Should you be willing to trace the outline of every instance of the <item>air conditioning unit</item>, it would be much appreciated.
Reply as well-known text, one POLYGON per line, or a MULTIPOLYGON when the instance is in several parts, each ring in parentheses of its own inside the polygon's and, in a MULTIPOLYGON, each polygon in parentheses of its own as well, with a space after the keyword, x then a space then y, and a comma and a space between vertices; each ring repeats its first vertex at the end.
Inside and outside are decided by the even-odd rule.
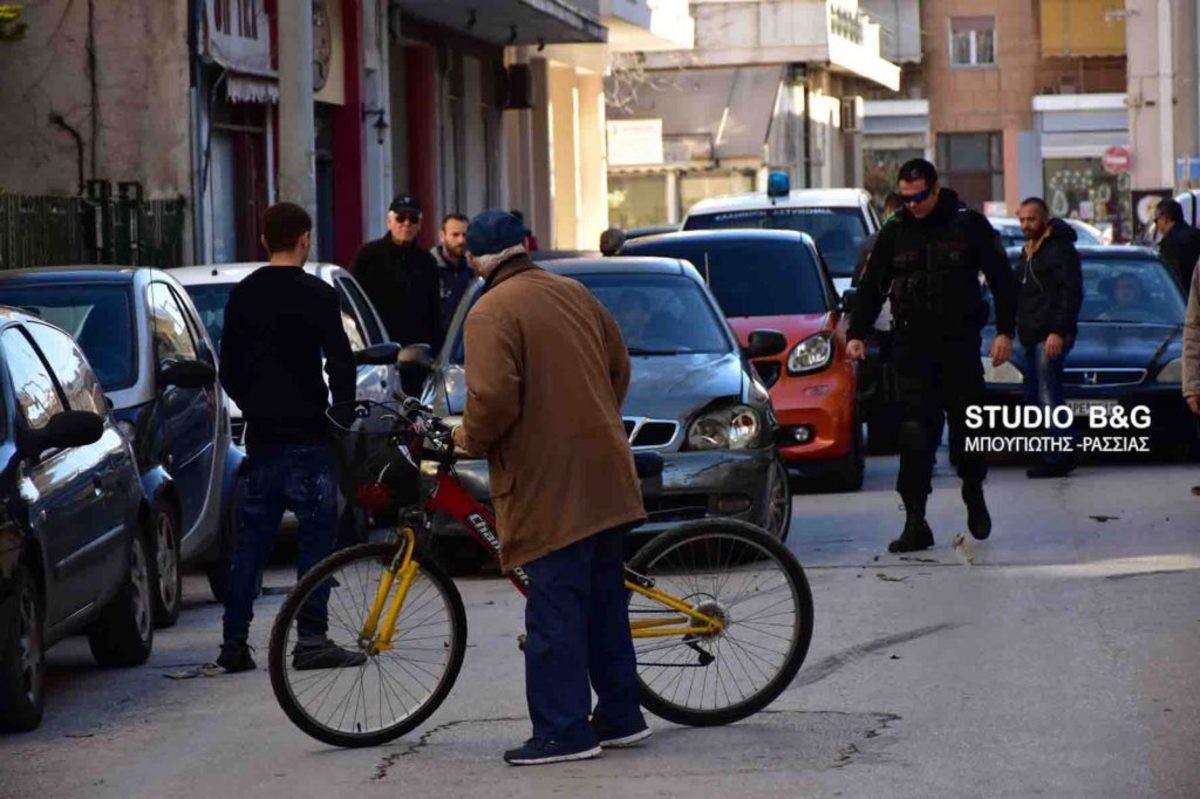
POLYGON ((841 99, 841 127, 844 132, 858 132, 862 130, 861 112, 862 104, 860 97, 851 97, 841 99))

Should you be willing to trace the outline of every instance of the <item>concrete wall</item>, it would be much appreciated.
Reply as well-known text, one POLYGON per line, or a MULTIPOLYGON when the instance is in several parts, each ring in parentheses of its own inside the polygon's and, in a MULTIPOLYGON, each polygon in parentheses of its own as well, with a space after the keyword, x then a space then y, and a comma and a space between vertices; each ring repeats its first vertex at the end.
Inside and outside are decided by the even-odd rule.
POLYGON ((96 98, 94 115, 86 46, 88 39, 88 3, 50 0, 25 4, 22 19, 30 26, 22 42, 0 44, 0 191, 35 194, 74 194, 78 188, 76 145, 71 136, 48 120, 57 113, 83 137, 85 179, 140 180, 150 197, 190 196, 191 165, 186 3, 137 0, 107 0, 95 3, 94 32, 96 66, 96 98))

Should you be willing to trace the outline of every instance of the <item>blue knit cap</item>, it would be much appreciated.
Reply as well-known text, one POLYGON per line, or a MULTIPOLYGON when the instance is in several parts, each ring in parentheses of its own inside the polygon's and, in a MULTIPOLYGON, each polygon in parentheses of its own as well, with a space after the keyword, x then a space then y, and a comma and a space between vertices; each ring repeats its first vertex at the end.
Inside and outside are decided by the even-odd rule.
POLYGON ((475 216, 469 224, 466 236, 467 249, 474 255, 479 256, 495 254, 523 243, 529 232, 523 223, 510 213, 502 210, 487 210, 475 216))

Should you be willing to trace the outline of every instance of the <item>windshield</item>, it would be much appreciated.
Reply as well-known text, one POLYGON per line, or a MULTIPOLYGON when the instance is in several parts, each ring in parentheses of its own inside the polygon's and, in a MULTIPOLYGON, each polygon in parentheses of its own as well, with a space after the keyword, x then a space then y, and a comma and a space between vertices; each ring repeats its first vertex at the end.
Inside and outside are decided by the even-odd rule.
POLYGON ((764 238, 726 239, 715 238, 695 239, 665 237, 659 239, 637 240, 626 245, 621 254, 629 255, 670 257, 689 261, 708 282, 726 317, 782 316, 823 313, 829 310, 822 273, 808 247, 798 242, 764 238))
POLYGON ((92 367, 105 392, 131 387, 136 382, 134 324, 129 286, 123 285, 65 285, 40 282, 32 285, 0 285, 0 304, 18 307, 64 330, 76 340, 92 367))
POLYGON ((809 234, 827 263, 830 273, 836 277, 849 277, 853 276, 862 243, 868 234, 863 212, 856 208, 839 207, 835 208, 822 207, 799 208, 776 207, 763 209, 688 216, 685 225, 686 230, 756 228, 795 230, 809 234))
MULTIPOLYGON (((577 278, 593 293, 618 322, 631 355, 663 356, 690 353, 723 354, 731 351, 730 340, 724 329, 724 323, 700 287, 693 281, 680 275, 626 274, 584 275, 577 278)), ((464 331, 461 325, 457 331, 451 362, 457 364, 465 363, 464 331)), ((472 304, 479 296, 478 292, 469 300, 472 304)))
POLYGON ((215 351, 220 352, 221 337, 223 329, 225 308, 235 283, 191 285, 185 287, 192 300, 212 342, 215 351))
MULTIPOLYGON (((1180 288, 1163 264, 1156 260, 1085 259, 1082 264, 1083 288, 1083 301, 1078 321, 1098 323, 1113 322, 1177 325, 1184 323, 1186 308, 1180 288)), ((995 317, 992 296, 985 286, 984 295, 989 307, 989 324, 995 324, 995 317)), ((1024 277, 1018 267, 1016 275, 1018 282, 1024 277)))

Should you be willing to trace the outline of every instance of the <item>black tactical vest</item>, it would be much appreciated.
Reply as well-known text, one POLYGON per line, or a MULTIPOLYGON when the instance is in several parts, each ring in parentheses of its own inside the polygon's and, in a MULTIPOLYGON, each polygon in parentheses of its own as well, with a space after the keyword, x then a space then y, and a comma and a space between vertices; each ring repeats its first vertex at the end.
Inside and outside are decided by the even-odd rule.
POLYGON ((922 223, 907 219, 898 228, 894 242, 889 294, 897 335, 954 338, 978 335, 986 313, 982 298, 975 254, 980 243, 971 245, 967 210, 957 210, 948 224, 922 223))

